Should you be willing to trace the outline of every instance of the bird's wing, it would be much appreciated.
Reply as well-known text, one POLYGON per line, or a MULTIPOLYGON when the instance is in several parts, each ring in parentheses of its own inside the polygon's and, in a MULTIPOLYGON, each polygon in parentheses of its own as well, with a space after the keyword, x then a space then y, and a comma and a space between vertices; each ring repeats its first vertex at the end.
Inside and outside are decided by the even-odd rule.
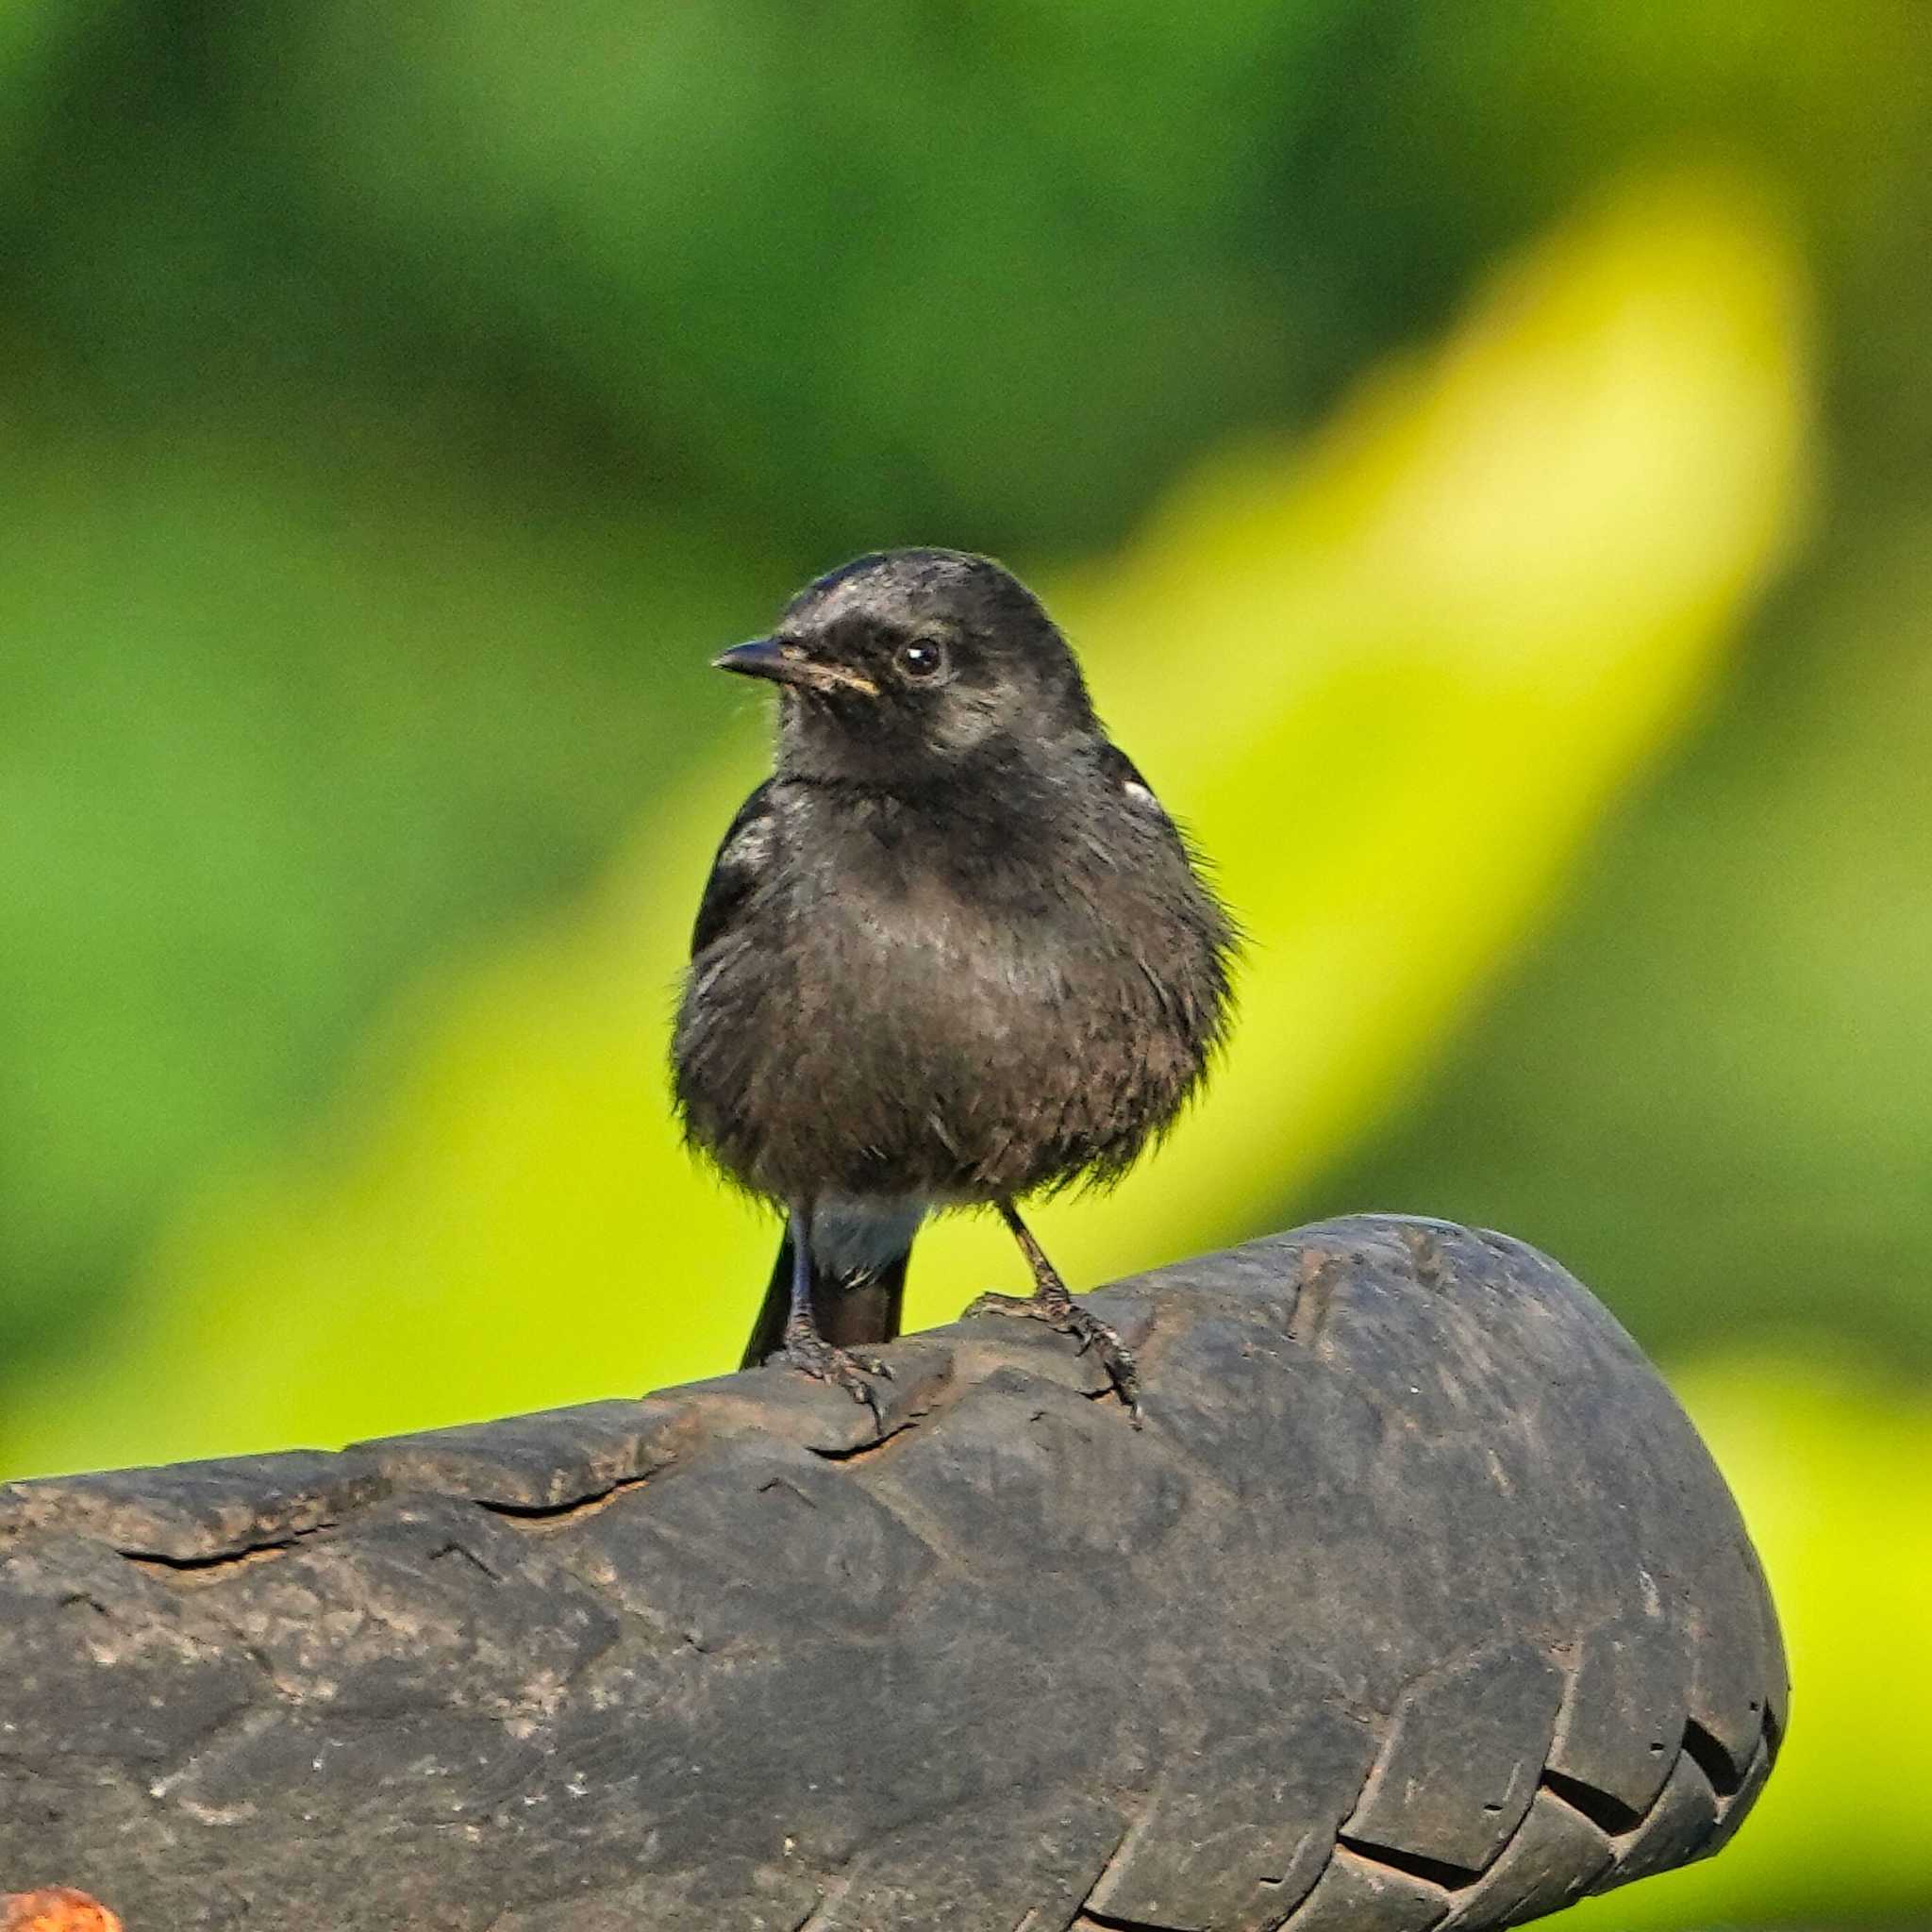
MULTIPOLYGON (((1131 758, 1109 741, 1105 744, 1102 756, 1102 772, 1132 808, 1158 827, 1172 850, 1183 859, 1199 884, 1204 884, 1213 871, 1210 863, 1187 828, 1166 810, 1131 758)), ((1225 921, 1225 909, 1216 904, 1216 919, 1225 921)))
POLYGON ((774 811, 771 800, 772 781, 766 780, 752 792, 735 815, 720 845, 699 906, 691 941, 691 953, 694 958, 730 929, 769 865, 773 850, 774 811))
POLYGON ((1102 755, 1103 771, 1130 801, 1164 821, 1169 817, 1151 788, 1130 758, 1109 740, 1105 743, 1102 755))

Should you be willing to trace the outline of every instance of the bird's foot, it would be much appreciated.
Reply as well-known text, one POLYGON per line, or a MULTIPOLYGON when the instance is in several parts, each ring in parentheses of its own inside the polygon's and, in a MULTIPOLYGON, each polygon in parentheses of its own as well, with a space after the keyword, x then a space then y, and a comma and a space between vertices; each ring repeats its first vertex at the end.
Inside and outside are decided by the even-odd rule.
POLYGON ((871 1409, 874 1423, 883 1433, 883 1421, 875 1391, 865 1378, 869 1375, 891 1381, 893 1374, 888 1363, 876 1356, 837 1347, 808 1328, 788 1330, 782 1347, 767 1358, 769 1364, 782 1364, 838 1388, 871 1409))
POLYGON ((1126 1407, 1134 1426, 1141 1427, 1140 1383, 1137 1360, 1113 1328, 1066 1295, 1042 1292, 1027 1297, 991 1292, 979 1296, 963 1310, 962 1320, 987 1313, 1038 1320, 1077 1339, 1081 1355, 1092 1350, 1108 1374, 1112 1386, 1126 1407))

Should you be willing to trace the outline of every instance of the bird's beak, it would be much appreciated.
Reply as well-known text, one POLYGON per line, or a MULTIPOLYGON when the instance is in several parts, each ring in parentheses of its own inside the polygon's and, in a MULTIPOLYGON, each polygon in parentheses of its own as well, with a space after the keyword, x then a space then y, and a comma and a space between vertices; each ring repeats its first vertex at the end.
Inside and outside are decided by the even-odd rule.
POLYGON ((878 696, 878 687, 870 679, 843 666, 814 658, 804 646, 788 640, 763 637, 729 648, 713 660, 715 668, 818 692, 848 691, 871 697, 878 696))

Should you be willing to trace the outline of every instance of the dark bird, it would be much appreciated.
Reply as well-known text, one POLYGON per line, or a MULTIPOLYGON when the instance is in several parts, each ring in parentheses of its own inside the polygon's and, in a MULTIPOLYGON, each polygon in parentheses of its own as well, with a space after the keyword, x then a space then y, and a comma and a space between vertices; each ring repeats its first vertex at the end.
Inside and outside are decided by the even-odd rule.
POLYGON ((889 1373, 864 1347, 897 1335, 908 1250, 925 1215, 950 1207, 994 1206, 1021 1243, 1036 1286, 1031 1297, 984 1296, 971 1309, 1033 1316, 1093 1347, 1138 1418, 1137 1369, 1116 1333, 1075 1303, 1018 1213, 1025 1196, 1120 1177, 1194 1092, 1225 1029, 1235 929, 1151 789, 1100 726, 1072 649, 1035 596, 996 562, 958 551, 917 549, 868 555, 813 582, 788 605, 774 634, 724 652, 717 667, 775 683, 780 696, 774 774, 749 796, 725 833, 701 902, 673 1046, 675 1093, 688 1137, 733 1180, 786 1210, 787 1229, 745 1363, 773 1355, 877 1407, 866 1375, 889 1373))

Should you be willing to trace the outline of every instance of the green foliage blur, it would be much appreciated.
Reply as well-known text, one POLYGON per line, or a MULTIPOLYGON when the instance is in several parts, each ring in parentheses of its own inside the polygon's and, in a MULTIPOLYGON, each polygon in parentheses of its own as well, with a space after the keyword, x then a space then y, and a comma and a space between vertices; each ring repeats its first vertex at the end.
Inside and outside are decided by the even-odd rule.
MULTIPOLYGON (((1083 1281, 1351 1207, 1396 1207, 1508 1227, 1574 1267, 1671 1371, 1740 1493, 1785 1616, 1797 1695, 1788 1756, 1739 1843, 1712 1865, 1578 1911, 1605 1926, 1909 1922, 1932 1907, 1932 1796, 1894 1772, 1892 1740, 1932 1724, 1932 19, 1915 0, 1590 8, 1309 0, 1073 9, 1013 1, 513 8, 458 0, 6 0, 0 44, 0 1475, 345 1439, 709 1374, 733 1360, 774 1236, 683 1160, 660 1071, 673 981, 711 843, 763 758, 760 711, 704 667, 808 576, 862 549, 916 541, 995 550, 1042 587, 1081 644, 1103 712, 1212 854, 1257 939, 1241 1029, 1213 1098, 1114 1200, 1055 1206, 1050 1245, 1083 1281)), ((1011 1268, 998 1241, 948 1224, 915 1264, 917 1319, 937 1322, 1011 1268)))

